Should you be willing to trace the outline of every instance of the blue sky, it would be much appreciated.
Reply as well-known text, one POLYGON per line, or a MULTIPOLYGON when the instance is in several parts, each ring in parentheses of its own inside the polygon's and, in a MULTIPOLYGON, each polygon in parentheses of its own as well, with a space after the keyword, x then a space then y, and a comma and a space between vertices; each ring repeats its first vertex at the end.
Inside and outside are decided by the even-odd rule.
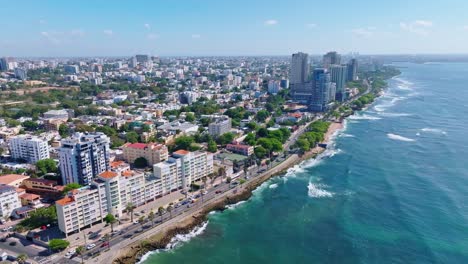
POLYGON ((286 0, 282 1, 244 0, 233 1, 213 0, 187 0, 119 1, 89 0, 71 1, 0 1, 1 18, 0 23, 0 56, 115 56, 142 53, 165 56, 170 55, 288 55, 297 51, 304 51, 313 54, 320 54, 330 50, 336 50, 342 53, 353 51, 363 54, 468 53, 468 1, 464 0, 410 0, 321 0, 286 0))

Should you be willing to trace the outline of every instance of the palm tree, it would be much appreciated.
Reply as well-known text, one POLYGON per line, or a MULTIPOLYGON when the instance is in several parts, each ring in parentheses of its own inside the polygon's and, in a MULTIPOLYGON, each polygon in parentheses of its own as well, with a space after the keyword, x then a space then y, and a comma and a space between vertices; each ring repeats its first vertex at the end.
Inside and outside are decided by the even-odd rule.
POLYGON ((172 204, 169 204, 167 208, 166 207, 166 211, 170 213, 170 218, 172 218, 172 212, 173 208, 172 204))
POLYGON ((154 226, 154 221, 155 215, 153 211, 151 210, 148 216, 148 218, 151 222, 152 226, 154 226))
POLYGON ((203 176, 205 177, 202 177, 203 187, 203 189, 206 189, 207 185, 206 187, 207 180, 207 176, 203 176))
POLYGON ((128 213, 130 213, 131 218, 131 222, 133 222, 133 221, 134 205, 132 203, 128 203, 126 207, 127 214, 128 213))
POLYGON ((84 246, 78 246, 75 251, 77 254, 81 256, 81 263, 84 263, 84 258, 83 254, 85 249, 84 246))
POLYGON ((141 217, 140 215, 139 222, 140 224, 142 229, 143 229, 143 225, 145 220, 145 216, 143 214, 141 217))
POLYGON ((17 259, 18 263, 22 263, 21 264, 25 263, 28 258, 29 257, 25 254, 20 254, 18 255, 16 261, 17 259))
POLYGON ((110 224, 111 228, 111 232, 114 232, 114 228, 113 230, 114 225, 117 221, 117 219, 113 216, 115 215, 109 214, 105 216, 104 221, 108 224, 110 224))
POLYGON ((158 209, 158 214, 161 218, 161 222, 163 222, 163 216, 165 209, 164 211, 164 207, 160 206, 158 209))

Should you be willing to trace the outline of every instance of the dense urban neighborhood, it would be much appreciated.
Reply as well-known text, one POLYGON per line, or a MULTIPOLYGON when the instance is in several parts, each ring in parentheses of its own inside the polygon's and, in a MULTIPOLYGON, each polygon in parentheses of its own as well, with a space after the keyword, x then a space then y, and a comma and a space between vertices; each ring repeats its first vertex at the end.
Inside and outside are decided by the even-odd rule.
POLYGON ((326 138, 331 126, 372 102, 386 86, 385 80, 399 73, 398 69, 384 64, 383 58, 355 54, 341 55, 336 52, 329 52, 321 57, 299 52, 287 57, 158 57, 141 54, 125 58, 17 58, 5 57, 0 59, 0 226, 0 247, 5 258, 29 259, 35 263, 78 263, 92 259, 107 250, 146 232, 152 232, 178 215, 188 215, 227 193, 233 193, 268 172, 286 164, 289 159, 326 148, 326 138))

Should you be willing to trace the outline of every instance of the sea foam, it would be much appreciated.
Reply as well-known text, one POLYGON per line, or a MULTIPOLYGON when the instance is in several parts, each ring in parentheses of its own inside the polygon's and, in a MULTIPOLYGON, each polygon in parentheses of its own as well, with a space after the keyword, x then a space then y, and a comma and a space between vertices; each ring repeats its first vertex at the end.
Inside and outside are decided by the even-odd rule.
POLYGON ((308 196, 314 198, 320 198, 333 197, 334 194, 333 193, 321 188, 325 187, 324 186, 324 185, 317 184, 315 183, 309 182, 308 187, 308 196))
POLYGON ((424 128, 422 129, 421 130, 421 131, 429 133, 440 134, 446 135, 448 133, 440 129, 434 128, 424 128))
POLYGON ((389 133, 387 134, 388 138, 395 140, 408 142, 412 142, 416 140, 409 138, 399 135, 390 133, 389 133))

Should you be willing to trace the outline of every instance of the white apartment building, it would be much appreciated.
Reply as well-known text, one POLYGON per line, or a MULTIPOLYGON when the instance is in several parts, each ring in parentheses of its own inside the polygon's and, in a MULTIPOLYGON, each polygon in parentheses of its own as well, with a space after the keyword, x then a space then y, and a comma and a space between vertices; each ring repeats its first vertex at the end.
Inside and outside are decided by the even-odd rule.
POLYGON ((17 192, 16 193, 16 188, 8 185, 2 184, 0 186, 0 215, 3 219, 8 218, 9 218, 14 210, 21 207, 21 203, 17 192))
POLYGON ((162 191, 161 180, 153 176, 146 176, 142 173, 128 170, 123 172, 106 171, 98 175, 94 181, 90 185, 71 192, 64 198, 56 202, 57 212, 59 225, 59 229, 66 235, 88 227, 98 222, 102 222, 106 215, 110 213, 118 218, 122 216, 127 205, 130 204, 137 207, 162 196, 162 191))
POLYGON ((9 147, 12 158, 17 159, 23 159, 30 163, 35 163, 40 160, 49 158, 49 149, 48 142, 45 140, 35 136, 25 135, 20 135, 10 138, 9 143, 9 147))
POLYGON ((188 189, 193 182, 199 180, 203 177, 207 176, 213 172, 213 156, 211 153, 201 152, 191 152, 184 150, 178 150, 166 161, 153 165, 153 172, 155 177, 161 180, 162 194, 164 195, 172 191, 179 189, 188 189))
POLYGON ((94 133, 75 133, 72 137, 61 140, 61 146, 59 150, 59 155, 60 167, 63 183, 65 185, 71 183, 78 183, 82 185, 90 185, 92 181, 96 176, 105 171, 110 170, 110 164, 109 160, 110 150, 110 139, 105 134, 98 132, 94 133))
POLYGON ((209 133, 213 136, 217 136, 221 135, 230 131, 232 127, 230 118, 226 116, 221 116, 215 120, 215 122, 209 124, 208 129, 209 133))

